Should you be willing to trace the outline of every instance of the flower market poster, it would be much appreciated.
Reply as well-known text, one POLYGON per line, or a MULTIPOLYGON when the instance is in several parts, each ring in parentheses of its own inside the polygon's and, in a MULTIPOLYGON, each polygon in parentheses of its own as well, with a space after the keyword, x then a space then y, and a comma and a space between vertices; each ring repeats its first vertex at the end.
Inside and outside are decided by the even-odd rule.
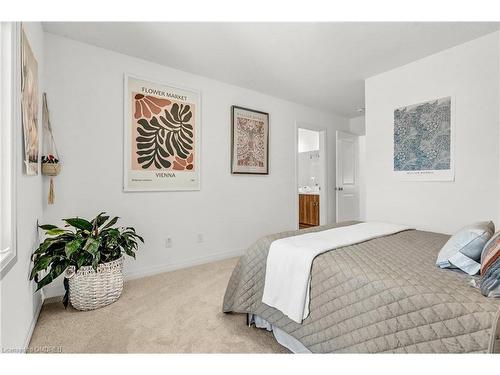
POLYGON ((124 176, 124 191, 161 191, 200 190, 200 162, 199 158, 200 144, 200 94, 194 91, 151 82, 126 75, 125 83, 124 176))

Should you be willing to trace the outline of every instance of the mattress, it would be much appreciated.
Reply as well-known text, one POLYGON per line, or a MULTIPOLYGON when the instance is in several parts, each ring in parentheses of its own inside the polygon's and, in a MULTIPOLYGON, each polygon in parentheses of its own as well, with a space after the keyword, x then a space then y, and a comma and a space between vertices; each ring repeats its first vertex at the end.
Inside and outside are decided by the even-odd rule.
POLYGON ((263 237, 250 247, 240 259, 230 278, 223 302, 223 312, 247 313, 256 315, 296 339, 312 353, 356 352, 369 353, 393 352, 398 353, 455 353, 500 352, 499 336, 500 300, 483 296, 480 291, 469 286, 471 277, 461 271, 437 268, 435 262, 438 252, 448 239, 448 235, 423 231, 411 230, 328 251, 315 258, 311 269, 310 314, 301 324, 292 321, 278 310, 262 303, 267 256, 270 244, 277 239, 313 231, 317 231, 354 224, 354 221, 296 231, 284 232, 263 237))

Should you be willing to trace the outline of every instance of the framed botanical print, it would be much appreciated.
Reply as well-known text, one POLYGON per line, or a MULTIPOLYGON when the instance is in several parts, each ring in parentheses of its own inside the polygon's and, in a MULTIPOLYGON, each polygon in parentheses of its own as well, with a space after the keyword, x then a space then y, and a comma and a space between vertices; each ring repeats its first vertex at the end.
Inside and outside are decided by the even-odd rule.
POLYGON ((23 28, 21 27, 21 100, 23 133, 24 143, 24 159, 27 175, 38 175, 39 150, 38 117, 39 100, 38 91, 38 64, 23 28))
POLYGON ((175 191, 200 190, 200 147, 201 121, 200 94, 196 91, 141 79, 130 75, 125 75, 124 92, 124 191, 175 191))
POLYGON ((269 174, 269 114, 264 112, 236 106, 232 106, 231 147, 231 173, 236 174, 269 174))

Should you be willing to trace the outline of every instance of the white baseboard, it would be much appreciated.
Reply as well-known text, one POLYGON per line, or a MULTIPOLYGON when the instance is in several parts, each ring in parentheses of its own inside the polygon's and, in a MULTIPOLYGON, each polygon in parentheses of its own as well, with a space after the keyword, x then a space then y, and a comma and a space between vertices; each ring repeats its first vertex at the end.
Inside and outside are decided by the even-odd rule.
POLYGON ((33 333, 41 311, 42 306, 44 302, 44 297, 42 291, 40 301, 37 307, 36 308, 35 313, 31 322, 30 325, 27 335, 25 339, 24 346, 23 345, 24 352, 27 352, 33 333))
POLYGON ((187 268, 220 260, 226 259, 243 255, 244 250, 234 250, 231 251, 216 253, 201 257, 199 257, 181 261, 176 263, 171 263, 160 265, 156 265, 149 267, 147 267, 129 272, 125 272, 125 280, 131 280, 135 279, 154 275, 165 272, 168 272, 180 269, 187 268))

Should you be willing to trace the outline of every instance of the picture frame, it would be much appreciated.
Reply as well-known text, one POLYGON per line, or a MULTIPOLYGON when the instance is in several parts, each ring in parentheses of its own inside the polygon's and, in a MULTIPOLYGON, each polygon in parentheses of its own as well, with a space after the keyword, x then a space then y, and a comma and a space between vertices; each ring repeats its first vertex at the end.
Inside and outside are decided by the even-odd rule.
POLYGON ((261 111, 233 105, 231 108, 231 174, 269 175, 269 113, 261 111))
POLYGON ((454 181, 455 176, 454 145, 455 100, 453 94, 409 105, 404 105, 394 109, 393 160, 393 172, 401 181, 454 181))
POLYGON ((20 42, 21 46, 21 116, 23 132, 24 160, 26 175, 31 176, 38 175, 39 167, 39 130, 39 84, 38 63, 32 49, 24 28, 21 26, 20 42))
POLYGON ((138 77, 130 74, 124 74, 124 157, 123 190, 127 192, 160 191, 200 191, 201 139, 201 95, 199 91, 170 84, 157 82, 156 80, 138 77))

